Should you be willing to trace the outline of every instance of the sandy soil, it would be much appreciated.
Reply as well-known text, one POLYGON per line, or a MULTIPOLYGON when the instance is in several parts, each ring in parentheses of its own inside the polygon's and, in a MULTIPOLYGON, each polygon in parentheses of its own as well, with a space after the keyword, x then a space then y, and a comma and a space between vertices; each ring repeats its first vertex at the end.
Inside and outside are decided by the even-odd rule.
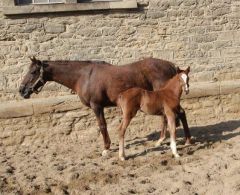
POLYGON ((102 138, 97 136, 96 132, 88 133, 88 131, 84 132, 76 139, 71 138, 71 136, 54 138, 49 140, 45 140, 40 144, 22 145, 18 147, 6 147, 0 146, 0 194, 54 194, 58 195, 65 194, 89 194, 93 195, 120 194, 165 194, 198 195, 196 194, 223 195, 240 194, 240 121, 228 121, 211 125, 203 126, 191 127, 191 131, 194 138, 194 144, 185 148, 181 128, 178 132, 177 146, 181 157, 178 161, 172 158, 168 138, 161 147, 154 147, 154 143, 158 137, 158 133, 153 131, 128 132, 126 135, 126 153, 128 160, 124 162, 118 161, 118 141, 116 131, 111 131, 110 134, 113 142, 110 156, 106 157, 101 157, 102 147, 102 138))

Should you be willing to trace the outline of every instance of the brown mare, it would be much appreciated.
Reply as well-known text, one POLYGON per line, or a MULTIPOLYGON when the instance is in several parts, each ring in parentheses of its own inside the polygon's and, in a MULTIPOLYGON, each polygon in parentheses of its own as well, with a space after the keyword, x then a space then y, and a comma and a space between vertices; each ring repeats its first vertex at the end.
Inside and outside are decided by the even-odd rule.
MULTIPOLYGON (((129 88, 138 87, 148 90, 156 90, 163 86, 166 82, 176 74, 176 67, 170 62, 158 59, 148 58, 131 64, 120 66, 114 66, 105 62, 91 61, 41 61, 33 58, 28 71, 21 84, 19 91, 22 97, 29 98, 31 94, 40 92, 42 88, 47 81, 54 81, 71 89, 77 93, 82 103, 92 109, 95 113, 100 130, 103 137, 105 150, 103 152, 104 155, 110 147, 111 142, 108 134, 106 121, 104 115, 104 107, 112 106, 116 106, 116 101, 119 94, 129 88)), ((184 110, 180 109, 178 115, 183 125, 186 139, 186 143, 190 143, 190 134, 184 110)), ((164 129, 163 117, 161 119, 161 129, 164 129)), ((160 137, 164 136, 162 131, 160 137)))
MULTIPOLYGON (((176 131, 175 118, 176 114, 180 108, 180 99, 182 92, 183 86, 186 93, 186 95, 189 91, 189 87, 188 80, 189 82, 188 74, 190 69, 189 66, 186 70, 182 70, 178 69, 177 72, 178 72, 174 77, 170 79, 164 87, 157 91, 149 91, 139 88, 132 88, 127 90, 119 95, 117 102, 118 106, 121 108, 123 115, 123 119, 120 126, 119 131, 119 157, 121 161, 125 160, 124 145, 124 138, 125 132, 131 120, 136 114, 138 110, 151 115, 164 115, 167 119, 170 135, 171 142, 170 146, 173 154, 176 158, 179 157, 176 147, 176 131)), ((162 139, 158 141, 158 145, 164 140, 162 139)))

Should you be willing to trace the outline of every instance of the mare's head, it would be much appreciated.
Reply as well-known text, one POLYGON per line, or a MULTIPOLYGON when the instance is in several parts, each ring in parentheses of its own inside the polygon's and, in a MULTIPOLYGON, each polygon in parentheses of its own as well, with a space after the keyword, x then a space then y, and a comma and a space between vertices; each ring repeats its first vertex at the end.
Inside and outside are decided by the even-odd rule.
POLYGON ((177 67, 177 73, 179 77, 181 85, 182 85, 183 89, 187 95, 189 92, 189 77, 188 75, 190 71, 190 67, 186 68, 188 69, 182 70, 178 68, 180 67, 177 67))
POLYGON ((39 93, 46 82, 44 79, 44 67, 45 65, 39 60, 37 60, 34 56, 33 58, 29 58, 31 59, 31 63, 29 69, 22 82, 21 83, 19 90, 20 95, 24 98, 30 98, 30 95, 33 93, 39 93))

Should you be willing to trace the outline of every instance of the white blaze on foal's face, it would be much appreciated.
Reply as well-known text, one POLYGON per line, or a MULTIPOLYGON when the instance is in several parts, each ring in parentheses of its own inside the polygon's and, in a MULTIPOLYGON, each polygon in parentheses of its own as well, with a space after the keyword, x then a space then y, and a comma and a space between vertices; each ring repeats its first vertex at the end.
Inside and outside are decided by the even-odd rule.
POLYGON ((181 77, 185 85, 185 91, 187 94, 189 90, 188 86, 187 81, 188 76, 184 73, 183 74, 182 72, 181 77))

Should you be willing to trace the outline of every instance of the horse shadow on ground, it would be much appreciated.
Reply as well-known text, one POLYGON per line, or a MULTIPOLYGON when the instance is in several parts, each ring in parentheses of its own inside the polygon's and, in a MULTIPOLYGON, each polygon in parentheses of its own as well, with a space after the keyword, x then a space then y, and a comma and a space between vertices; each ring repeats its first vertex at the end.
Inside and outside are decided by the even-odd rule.
MULTIPOLYGON (((191 146, 199 146, 197 147, 196 147, 195 151, 189 151, 188 154, 192 154, 197 150, 203 149, 207 147, 211 147, 211 145, 217 142, 226 141, 232 138, 240 135, 240 131, 235 131, 236 129, 240 127, 240 120, 230 120, 232 121, 227 121, 205 126, 196 126, 190 127, 190 131, 193 139, 192 140, 193 142, 191 146)), ((145 144, 145 142, 152 141, 157 141, 159 138, 159 132, 155 132, 148 134, 145 138, 147 139, 141 139, 137 137, 132 140, 127 140, 132 143, 126 144, 126 148, 137 146, 141 144, 145 144)), ((161 146, 157 147, 154 147, 140 153, 128 156, 128 159, 146 155, 149 152, 161 151, 165 150, 167 146, 165 145, 168 144, 169 146, 169 138, 168 140, 164 142, 161 146)), ((177 141, 177 145, 183 145, 185 141, 184 137, 184 133, 182 128, 177 129, 177 138, 183 138, 179 140, 181 141, 177 141)), ((178 149, 179 150, 183 149, 185 147, 178 149)))

